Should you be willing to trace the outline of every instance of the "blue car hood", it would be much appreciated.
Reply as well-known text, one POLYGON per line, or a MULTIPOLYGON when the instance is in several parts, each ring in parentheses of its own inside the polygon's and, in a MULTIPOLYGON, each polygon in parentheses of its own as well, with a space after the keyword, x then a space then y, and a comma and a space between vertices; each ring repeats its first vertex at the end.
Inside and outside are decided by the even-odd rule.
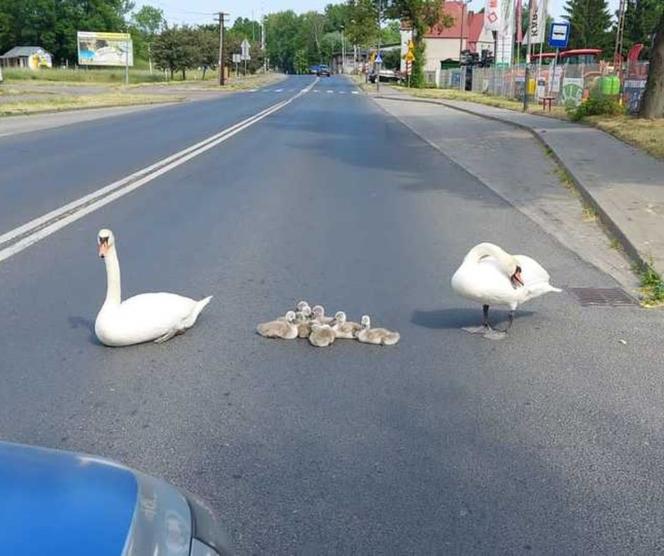
POLYGON ((102 459, 75 454, 0 442, 0 553, 16 556, 60 554, 74 555, 119 556, 123 552, 135 510, 138 490, 137 480, 130 470, 102 459))

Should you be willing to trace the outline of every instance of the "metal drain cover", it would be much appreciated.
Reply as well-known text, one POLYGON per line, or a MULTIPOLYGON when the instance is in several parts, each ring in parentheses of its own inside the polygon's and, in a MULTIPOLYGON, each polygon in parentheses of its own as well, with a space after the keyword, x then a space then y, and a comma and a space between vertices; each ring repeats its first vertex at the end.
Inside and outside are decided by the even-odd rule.
POLYGON ((612 307, 629 306, 637 305, 637 301, 620 288, 568 288, 568 291, 574 295, 582 306, 608 306, 612 307))

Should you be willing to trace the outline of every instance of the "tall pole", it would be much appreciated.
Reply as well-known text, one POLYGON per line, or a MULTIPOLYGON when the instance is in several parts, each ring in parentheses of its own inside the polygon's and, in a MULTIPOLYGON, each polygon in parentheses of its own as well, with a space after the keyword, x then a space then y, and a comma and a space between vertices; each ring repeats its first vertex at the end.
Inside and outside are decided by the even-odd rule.
POLYGON ((464 20, 465 2, 466 1, 462 0, 461 15, 460 37, 459 54, 459 68, 461 68, 461 64, 463 47, 463 40, 464 20))
POLYGON ((125 54, 125 85, 129 85, 129 52, 130 36, 128 32, 125 44, 126 49, 125 54))
POLYGON ((218 13, 219 23, 219 85, 224 87, 225 83, 224 60, 224 22, 225 24, 224 18, 226 14, 220 12, 218 13))
MULTIPOLYGON (((377 55, 378 59, 382 59, 380 54, 381 44, 381 24, 382 4, 382 0, 378 0, 378 36, 377 55)), ((376 83, 377 87, 376 89, 377 93, 380 92, 380 72, 381 64, 377 63, 376 83)))
POLYGON ((264 14, 262 18, 261 37, 261 49, 263 53, 264 61, 264 73, 267 73, 267 65, 266 42, 266 31, 265 18, 264 14))
POLYGON ((531 34, 532 18, 532 13, 533 1, 529 0, 528 5, 528 12, 527 35, 527 50, 526 57, 525 76, 523 110, 525 113, 528 109, 528 90, 530 75, 531 34))
POLYGON ((344 31, 344 27, 342 27, 341 30, 342 56, 341 71, 342 72, 340 73, 345 74, 345 50, 344 31))

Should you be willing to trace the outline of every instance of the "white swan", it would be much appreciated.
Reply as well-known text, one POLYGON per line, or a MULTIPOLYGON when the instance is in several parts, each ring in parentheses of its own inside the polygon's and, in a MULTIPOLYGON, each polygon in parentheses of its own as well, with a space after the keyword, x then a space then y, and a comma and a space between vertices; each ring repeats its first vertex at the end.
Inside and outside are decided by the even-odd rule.
POLYGON ((472 333, 480 333, 491 339, 501 339, 512 325, 515 309, 524 302, 550 292, 558 292, 563 291, 549 284, 550 277, 546 270, 532 258, 522 255, 510 255, 496 245, 489 243, 481 243, 471 249, 465 257, 461 265, 451 279, 451 285, 455 292, 463 297, 483 304, 483 326, 463 329, 472 333), (505 305, 509 307, 509 321, 505 331, 494 330, 488 322, 489 305, 505 305))
POLYGON ((211 296, 199 301, 171 293, 148 293, 135 296, 121 302, 121 279, 119 262, 116 250, 114 234, 109 230, 103 228, 98 234, 99 256, 104 259, 107 273, 107 293, 105 301, 95 321, 95 333, 100 342, 108 346, 117 347, 152 341, 159 343, 165 342, 177 334, 181 334, 194 325, 200 313, 213 297, 211 296))

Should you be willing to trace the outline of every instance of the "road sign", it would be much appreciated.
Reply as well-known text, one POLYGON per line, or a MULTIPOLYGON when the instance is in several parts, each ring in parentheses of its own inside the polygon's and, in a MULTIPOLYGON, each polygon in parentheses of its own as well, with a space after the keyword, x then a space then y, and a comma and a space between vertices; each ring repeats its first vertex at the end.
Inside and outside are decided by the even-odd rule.
POLYGON ((370 55, 370 60, 369 58, 370 63, 374 63, 376 59, 376 53, 374 52, 373 51, 370 55))
POLYGON ((412 62, 415 60, 415 56, 411 49, 406 53, 405 60, 408 62, 412 62))
POLYGON ((251 59, 249 51, 250 51, 250 45, 249 41, 246 38, 242 41, 241 46, 241 59, 244 60, 249 60, 251 59))
POLYGON ((382 58, 380 52, 379 52, 376 57, 375 59, 375 63, 378 64, 382 64, 382 58))
POLYGON ((237 53, 233 53, 232 55, 232 59, 233 63, 238 63, 242 60, 241 55, 242 54, 237 53))
POLYGON ((548 43, 549 46, 555 48, 566 48, 568 45, 570 33, 570 24, 567 22, 552 22, 548 43))

